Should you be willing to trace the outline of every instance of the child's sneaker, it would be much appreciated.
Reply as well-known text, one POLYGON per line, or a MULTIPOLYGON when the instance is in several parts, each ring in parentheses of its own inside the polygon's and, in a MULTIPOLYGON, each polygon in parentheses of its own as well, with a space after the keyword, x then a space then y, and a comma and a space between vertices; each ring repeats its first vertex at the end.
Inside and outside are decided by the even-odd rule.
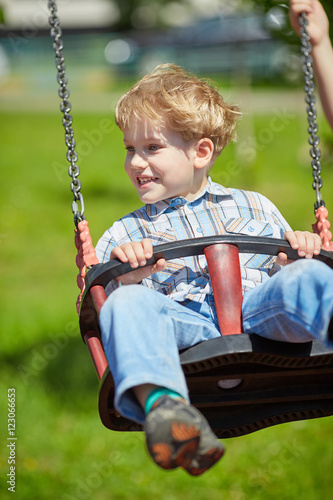
POLYGON ((212 431, 208 423, 201 413, 192 406, 188 405, 182 400, 165 395, 160 397, 146 417, 145 427, 147 447, 149 452, 156 464, 165 469, 173 469, 181 466, 192 475, 199 475, 206 471, 220 459, 224 452, 224 448, 212 431))

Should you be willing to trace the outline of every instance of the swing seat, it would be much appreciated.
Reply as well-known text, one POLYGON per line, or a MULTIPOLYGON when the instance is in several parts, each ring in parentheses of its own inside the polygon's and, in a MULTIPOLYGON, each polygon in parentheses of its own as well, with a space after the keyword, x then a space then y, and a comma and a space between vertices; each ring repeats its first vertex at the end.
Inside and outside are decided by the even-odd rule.
MULTIPOLYGON (((292 421, 324 417, 333 415, 333 351, 318 341, 299 343, 287 343, 265 339, 253 333, 249 334, 241 333, 241 285, 238 253, 256 253, 275 256, 283 249, 291 259, 299 259, 298 253, 285 241, 271 238, 238 236, 205 237, 155 246, 153 256, 147 266, 163 256, 166 260, 205 253, 212 281, 219 322, 224 325, 224 335, 219 338, 205 341, 180 352, 180 360, 188 385, 191 403, 201 411, 219 438, 229 438, 244 435, 270 426, 292 421)), ((97 264, 86 275, 86 288, 81 302, 80 321, 81 333, 89 349, 100 381, 99 410, 101 421, 109 429, 120 431, 140 431, 143 427, 119 415, 113 407, 114 387, 113 380, 101 345, 98 321, 98 313, 106 298, 104 289, 109 281, 131 270, 130 265, 114 260, 104 264, 97 264)), ((333 268, 333 253, 322 250, 316 258, 333 268)))

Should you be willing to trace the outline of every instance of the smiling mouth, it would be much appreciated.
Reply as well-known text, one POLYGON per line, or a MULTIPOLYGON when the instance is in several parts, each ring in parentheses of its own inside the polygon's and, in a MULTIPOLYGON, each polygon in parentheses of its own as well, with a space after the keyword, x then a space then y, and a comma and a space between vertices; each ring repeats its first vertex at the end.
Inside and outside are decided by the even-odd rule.
POLYGON ((140 177, 137 178, 139 186, 142 186, 151 182, 154 182, 159 178, 153 177, 138 178, 140 177))

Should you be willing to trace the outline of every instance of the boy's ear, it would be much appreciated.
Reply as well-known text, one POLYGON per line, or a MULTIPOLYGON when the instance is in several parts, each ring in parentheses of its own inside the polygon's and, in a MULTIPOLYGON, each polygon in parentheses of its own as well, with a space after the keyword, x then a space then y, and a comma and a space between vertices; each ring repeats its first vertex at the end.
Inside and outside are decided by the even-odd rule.
POLYGON ((198 140, 196 144, 196 155, 194 163, 195 168, 204 168, 211 162, 214 151, 214 146, 212 141, 208 138, 203 138, 199 140, 198 140))

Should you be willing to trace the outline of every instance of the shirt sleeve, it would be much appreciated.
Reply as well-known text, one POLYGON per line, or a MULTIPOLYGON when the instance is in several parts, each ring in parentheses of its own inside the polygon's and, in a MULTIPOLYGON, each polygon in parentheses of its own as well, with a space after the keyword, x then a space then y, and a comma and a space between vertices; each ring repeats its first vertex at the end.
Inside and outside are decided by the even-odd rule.
MULTIPOLYGON (((263 199, 264 204, 268 209, 271 214, 270 216, 273 222, 273 233, 272 237, 277 238, 283 239, 285 232, 292 230, 288 223, 274 204, 268 199, 261 195, 263 199)), ((271 278, 276 272, 280 271, 282 266, 276 263, 276 258, 274 258, 273 264, 268 274, 271 278)))
POLYGON ((262 199, 262 204, 264 208, 267 215, 267 219, 272 223, 273 229, 273 233, 272 238, 278 238, 283 239, 285 232, 292 230, 290 226, 286 220, 274 204, 264 196, 260 195, 262 199))
POLYGON ((112 227, 107 230, 99 240, 95 248, 97 257, 99 261, 99 262, 104 263, 109 261, 110 259, 110 255, 113 248, 117 246, 117 243, 112 233, 112 227))
MULTIPOLYGON (((109 261, 111 252, 113 248, 117 246, 117 243, 112 233, 112 227, 107 230, 99 240, 95 248, 96 254, 98 259, 100 263, 104 263, 109 261)), ((115 290, 119 287, 119 283, 114 279, 109 282, 105 288, 106 295, 108 296, 115 290)))

